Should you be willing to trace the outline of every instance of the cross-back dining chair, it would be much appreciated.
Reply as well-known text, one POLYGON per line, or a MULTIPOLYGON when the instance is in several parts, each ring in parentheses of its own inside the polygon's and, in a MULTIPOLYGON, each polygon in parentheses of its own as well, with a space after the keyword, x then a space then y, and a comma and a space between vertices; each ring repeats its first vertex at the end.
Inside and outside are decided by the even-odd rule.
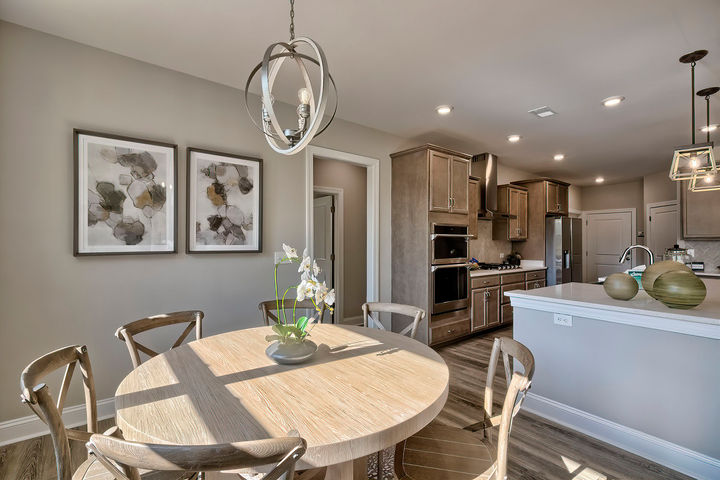
POLYGON ((278 301, 272 300, 263 301, 258 304, 258 308, 262 315, 265 326, 277 323, 281 323, 280 316, 283 315, 279 312, 284 310, 287 317, 292 319, 292 311, 294 307, 296 310, 311 311, 313 315, 316 311, 319 315, 317 323, 322 323, 326 307, 324 301, 320 306, 320 311, 318 313, 311 299, 306 299, 295 303, 295 299, 286 299, 278 301))
POLYGON ((387 330, 386 326, 381 322, 378 314, 383 312, 397 314, 407 316, 412 318, 412 322, 399 332, 402 335, 408 335, 415 340, 419 324, 426 315, 424 310, 414 306, 394 303, 367 302, 362 305, 363 317, 363 325, 366 327, 375 328, 383 330, 387 330))
POLYGON ((519 411, 531 384, 535 365, 534 358, 529 349, 514 339, 503 337, 494 339, 486 382, 482 421, 464 428, 457 428, 433 423, 408 439, 397 448, 395 463, 397 477, 401 480, 419 480, 429 478, 440 480, 466 479, 473 475, 474 480, 505 480, 507 476, 508 448, 513 419, 519 411), (501 355, 503 360, 507 389, 500 413, 493 416, 493 399, 496 368, 501 355), (491 433, 497 427, 497 446, 492 442, 491 433), (523 372, 513 371, 515 360, 521 364, 523 372))
POLYGON ((125 342, 133 364, 133 368, 137 368, 142 362, 140 356, 141 352, 151 357, 158 356, 157 352, 138 342, 135 336, 141 333, 158 328, 174 325, 186 323, 188 324, 181 334, 170 348, 171 349, 180 346, 192 330, 195 330, 195 340, 202 338, 202 321, 205 314, 201 311, 180 311, 171 313, 155 315, 134 321, 121 327, 115 332, 115 336, 120 340, 125 342))
POLYGON ((151 444, 127 441, 116 436, 95 434, 91 436, 86 445, 89 452, 98 462, 85 472, 87 480, 96 480, 91 474, 93 467, 97 475, 100 469, 109 474, 108 478, 119 480, 143 480, 143 471, 156 472, 192 479, 198 478, 201 472, 248 469, 266 465, 275 465, 267 474, 252 477, 259 480, 293 479, 296 461, 305 453, 306 443, 304 439, 295 436, 211 445, 183 445, 151 444))

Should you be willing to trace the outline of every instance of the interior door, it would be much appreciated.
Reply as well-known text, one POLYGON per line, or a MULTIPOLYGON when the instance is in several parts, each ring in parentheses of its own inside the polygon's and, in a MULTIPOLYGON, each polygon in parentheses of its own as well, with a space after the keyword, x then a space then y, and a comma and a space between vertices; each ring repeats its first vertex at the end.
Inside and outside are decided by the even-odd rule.
POLYGON ((450 209, 450 174, 451 156, 432 151, 430 151, 429 166, 429 211, 448 212, 450 209))
POLYGON ((626 212, 590 213, 586 214, 586 233, 587 247, 586 252, 588 280, 593 283, 600 277, 605 277, 613 273, 624 271, 632 267, 631 255, 623 264, 618 263, 619 258, 627 246, 632 245, 632 212, 626 212))
POLYGON ((469 184, 469 167, 470 163, 467 159, 456 157, 452 157, 451 168, 451 196, 452 200, 451 205, 451 210, 453 213, 468 214, 469 184))
POLYGON ((678 242, 678 207, 677 202, 670 202, 666 204, 649 206, 648 211, 647 242, 648 246, 655 255, 656 260, 660 260, 664 254, 665 250, 678 242))
MULTIPOLYGON (((329 288, 334 288, 334 213, 334 198, 330 195, 314 198, 314 234, 313 239, 314 243, 313 248, 316 262, 322 271, 319 280, 325 281, 329 288)), ((328 320, 327 313, 324 319, 328 320)), ((335 323, 333 316, 332 323, 335 323)))

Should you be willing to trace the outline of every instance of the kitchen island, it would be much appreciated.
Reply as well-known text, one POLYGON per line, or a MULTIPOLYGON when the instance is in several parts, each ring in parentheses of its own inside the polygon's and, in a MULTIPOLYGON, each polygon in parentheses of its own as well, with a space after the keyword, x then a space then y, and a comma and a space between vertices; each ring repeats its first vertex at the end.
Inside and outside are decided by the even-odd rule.
POLYGON ((606 295, 601 285, 571 283, 527 291, 507 291, 514 311, 513 337, 528 346, 535 356, 536 372, 525 406, 530 411, 697 478, 720 478, 720 281, 706 279, 708 294, 704 303, 691 310, 670 309, 641 290, 631 301, 614 300, 606 295))

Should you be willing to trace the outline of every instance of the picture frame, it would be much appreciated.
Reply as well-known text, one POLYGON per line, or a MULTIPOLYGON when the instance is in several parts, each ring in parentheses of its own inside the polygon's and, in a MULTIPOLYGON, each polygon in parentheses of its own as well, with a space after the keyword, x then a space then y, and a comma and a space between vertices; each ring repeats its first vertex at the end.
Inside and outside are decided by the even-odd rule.
POLYGON ((177 145, 163 142, 80 129, 73 129, 74 156, 74 229, 73 256, 141 254, 172 254, 177 252, 177 145))
POLYGON ((187 153, 187 234, 186 253, 257 253, 262 252, 263 159, 249 156, 189 147, 187 153))

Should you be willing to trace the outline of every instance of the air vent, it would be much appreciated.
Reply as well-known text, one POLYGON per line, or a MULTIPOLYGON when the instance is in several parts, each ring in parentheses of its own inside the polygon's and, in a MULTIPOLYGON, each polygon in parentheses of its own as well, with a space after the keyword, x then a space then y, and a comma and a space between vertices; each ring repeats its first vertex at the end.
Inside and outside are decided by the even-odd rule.
POLYGON ((547 106, 542 106, 544 107, 538 107, 527 112, 541 118, 543 118, 551 116, 558 114, 557 113, 547 106))

